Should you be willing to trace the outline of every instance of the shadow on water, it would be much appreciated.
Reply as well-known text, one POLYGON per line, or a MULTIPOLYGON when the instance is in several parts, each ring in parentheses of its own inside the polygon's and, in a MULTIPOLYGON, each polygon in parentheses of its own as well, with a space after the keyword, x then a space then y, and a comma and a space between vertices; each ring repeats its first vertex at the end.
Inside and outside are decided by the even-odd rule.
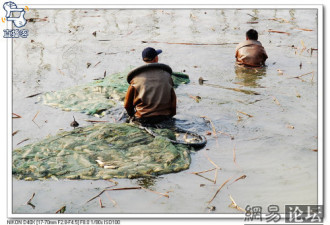
POLYGON ((254 68, 245 67, 236 65, 235 68, 236 80, 235 84, 243 85, 244 86, 256 88, 257 87, 261 87, 258 83, 259 80, 263 78, 266 74, 266 67, 254 68))

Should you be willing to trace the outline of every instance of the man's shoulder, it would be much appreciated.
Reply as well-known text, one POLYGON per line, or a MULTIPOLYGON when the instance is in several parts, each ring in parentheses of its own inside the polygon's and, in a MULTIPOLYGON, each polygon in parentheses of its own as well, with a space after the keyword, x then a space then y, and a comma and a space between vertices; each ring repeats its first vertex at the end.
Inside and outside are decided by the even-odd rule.
POLYGON ((242 42, 237 45, 236 50, 236 51, 243 47, 254 45, 257 45, 262 46, 261 42, 260 42, 257 40, 246 40, 242 42))
POLYGON ((147 71, 151 69, 157 69, 168 72, 170 74, 172 74, 172 70, 171 67, 165 64, 159 63, 150 63, 138 67, 130 71, 127 76, 127 82, 130 83, 133 78, 139 74, 140 74, 147 71))

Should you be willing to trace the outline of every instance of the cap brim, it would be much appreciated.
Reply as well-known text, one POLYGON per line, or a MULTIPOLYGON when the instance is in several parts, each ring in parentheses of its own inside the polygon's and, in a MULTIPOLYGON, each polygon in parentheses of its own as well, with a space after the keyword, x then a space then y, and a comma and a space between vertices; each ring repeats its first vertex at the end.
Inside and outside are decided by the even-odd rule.
POLYGON ((163 52, 161 51, 163 50, 159 49, 157 51, 156 49, 157 55, 158 55, 163 52))

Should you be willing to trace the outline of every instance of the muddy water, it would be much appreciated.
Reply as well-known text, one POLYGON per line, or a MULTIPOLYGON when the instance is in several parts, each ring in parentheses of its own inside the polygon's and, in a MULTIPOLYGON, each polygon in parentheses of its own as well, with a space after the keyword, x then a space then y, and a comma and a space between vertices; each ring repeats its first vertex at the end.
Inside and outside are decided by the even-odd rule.
MULTIPOLYGON (((218 135, 208 135, 207 147, 191 154, 192 162, 189 169, 179 173, 160 176, 154 179, 117 179, 118 187, 144 186, 155 191, 170 194, 168 199, 157 194, 141 190, 114 191, 101 195, 104 208, 100 208, 99 199, 86 203, 91 198, 114 183, 107 181, 80 181, 56 180, 27 182, 13 179, 12 213, 54 213, 65 204, 67 213, 209 213, 208 206, 215 206, 216 210, 212 213, 242 213, 228 206, 231 202, 229 194, 242 209, 247 205, 262 206, 265 211, 268 205, 277 204, 283 213, 285 204, 317 204, 317 152, 312 150, 317 148, 317 50, 311 54, 310 48, 317 48, 317 11, 312 9, 257 9, 177 10, 30 10, 25 18, 40 18, 33 22, 28 22, 26 26, 30 33, 28 39, 15 39, 13 49, 13 112, 23 117, 13 120, 13 131, 20 130, 13 138, 13 148, 37 141, 62 129, 69 130, 73 114, 82 127, 89 124, 83 120, 94 118, 75 112, 65 112, 40 104, 37 97, 31 98, 25 97, 39 92, 54 91, 89 82, 95 78, 102 77, 105 70, 107 74, 123 71, 130 65, 137 66, 141 64, 140 56, 142 49, 148 46, 163 49, 159 62, 168 64, 176 71, 183 71, 191 76, 191 84, 178 87, 176 91, 178 98, 177 118, 188 128, 204 134, 213 128, 200 117, 205 116, 211 120, 218 135), (245 32, 251 28, 256 29, 269 57, 265 69, 247 70, 235 67, 234 54, 236 43, 243 41, 245 32), (203 174, 205 178, 190 173, 215 168, 211 161, 221 167, 215 183, 211 182, 215 176, 214 171, 203 174), (211 203, 207 203, 223 183, 230 179, 211 203), (25 204, 33 194, 35 208, 25 204), (218 45, 187 45, 170 43, 222 44, 218 45), (204 85, 198 85, 199 76, 207 80, 204 85), (201 100, 198 104, 191 96, 201 96, 201 100), (292 77, 314 72, 298 79, 292 77), (147 44, 142 41, 156 41, 160 43, 147 44), (271 29, 288 33, 267 32, 271 29), (256 95, 238 90, 254 91, 256 95), (233 182, 244 174, 246 178, 233 182), (30 140, 19 143, 26 138, 30 140), (112 202, 109 197, 118 204, 112 202)), ((116 114, 102 118, 112 121, 116 118, 116 114)))

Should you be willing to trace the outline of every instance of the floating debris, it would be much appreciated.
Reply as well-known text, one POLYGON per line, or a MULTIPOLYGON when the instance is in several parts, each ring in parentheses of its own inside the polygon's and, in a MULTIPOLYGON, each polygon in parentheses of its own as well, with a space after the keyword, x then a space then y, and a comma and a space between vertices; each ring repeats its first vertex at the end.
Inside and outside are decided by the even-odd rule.
POLYGON ((35 94, 25 97, 27 98, 31 98, 39 95, 43 93, 44 92, 40 92, 40 93, 35 94))
POLYGON ((208 201, 208 204, 210 204, 215 198, 220 191, 223 187, 224 186, 226 186, 224 185, 230 181, 230 179, 229 179, 225 181, 216 192, 214 196, 213 196, 211 200, 208 201))
POLYGON ((209 212, 211 212, 216 210, 216 207, 214 206, 209 206, 207 207, 209 210, 209 212))
POLYGON ((231 204, 227 207, 238 209, 237 210, 244 212, 245 212, 247 211, 237 205, 235 201, 234 200, 230 194, 229 196, 231 200, 231 204))
POLYGON ((278 21, 276 22, 285 23, 291 23, 287 20, 282 18, 271 18, 267 20, 269 20, 278 21))
POLYGON ((201 76, 199 79, 200 80, 198 80, 200 85, 203 85, 205 81, 206 81, 208 80, 204 80, 201 76))
POLYGON ((110 121, 101 121, 93 120, 89 120, 85 119, 86 122, 97 123, 106 123, 110 121))
POLYGON ((233 181, 230 185, 241 179, 245 179, 247 176, 245 175, 243 175, 233 181))
POLYGON ((87 63, 87 67, 88 69, 91 65, 91 63, 87 63))
POLYGON ((241 111, 237 111, 237 112, 247 116, 251 118, 252 117, 254 116, 251 115, 241 111))
POLYGON ((19 131, 20 130, 17 130, 13 132, 12 135, 12 136, 16 135, 19 131))
POLYGON ((228 136, 232 139, 230 140, 234 140, 234 136, 231 135, 221 131, 219 131, 217 132, 223 135, 228 136))
POLYGON ((76 121, 74 116, 73 115, 74 121, 70 123, 70 126, 74 128, 74 129, 79 126, 79 123, 76 121))
POLYGON ((100 197, 99 198, 100 207, 102 208, 106 208, 105 207, 102 203, 102 201, 100 197))
POLYGON ((29 138, 27 138, 23 140, 16 145, 19 145, 24 142, 29 140, 29 138))
POLYGON ((311 29, 298 28, 296 28, 296 29, 304 31, 315 31, 311 29))
POLYGON ((218 169, 216 168, 212 168, 214 169, 204 170, 206 171, 194 172, 190 172, 193 174, 199 174, 208 172, 218 169))
POLYGON ((38 111, 35 115, 33 119, 31 120, 34 121, 35 120, 40 111, 38 111))
POLYGON ((29 22, 33 22, 31 23, 40 22, 48 21, 48 17, 43 17, 45 18, 33 18, 25 19, 29 22))
POLYGON ((202 118, 207 122, 210 123, 210 124, 212 128, 213 134, 216 138, 217 136, 217 132, 213 123, 210 118, 209 118, 205 116, 199 116, 202 118))
POLYGON ((35 205, 31 203, 31 202, 35 195, 35 194, 34 192, 31 198, 30 198, 26 204, 29 205, 34 209, 35 209, 35 205))
POLYGON ((292 126, 294 125, 288 124, 285 126, 290 129, 294 129, 296 127, 292 126))
POLYGON ((12 112, 13 118, 12 116, 13 119, 22 118, 20 115, 13 113, 12 112))
POLYGON ((199 96, 194 96, 190 95, 188 96, 196 101, 196 103, 199 103, 201 99, 201 97, 199 96))
POLYGON ((270 29, 269 28, 268 32, 277 33, 285 34, 290 35, 290 33, 281 31, 278 31, 270 29))
POLYGON ((66 206, 64 206, 62 207, 54 213, 56 213, 56 214, 60 213, 61 214, 65 213, 66 209, 66 206))
POLYGON ((94 65, 94 68, 99 64, 102 62, 100 61, 94 65))

